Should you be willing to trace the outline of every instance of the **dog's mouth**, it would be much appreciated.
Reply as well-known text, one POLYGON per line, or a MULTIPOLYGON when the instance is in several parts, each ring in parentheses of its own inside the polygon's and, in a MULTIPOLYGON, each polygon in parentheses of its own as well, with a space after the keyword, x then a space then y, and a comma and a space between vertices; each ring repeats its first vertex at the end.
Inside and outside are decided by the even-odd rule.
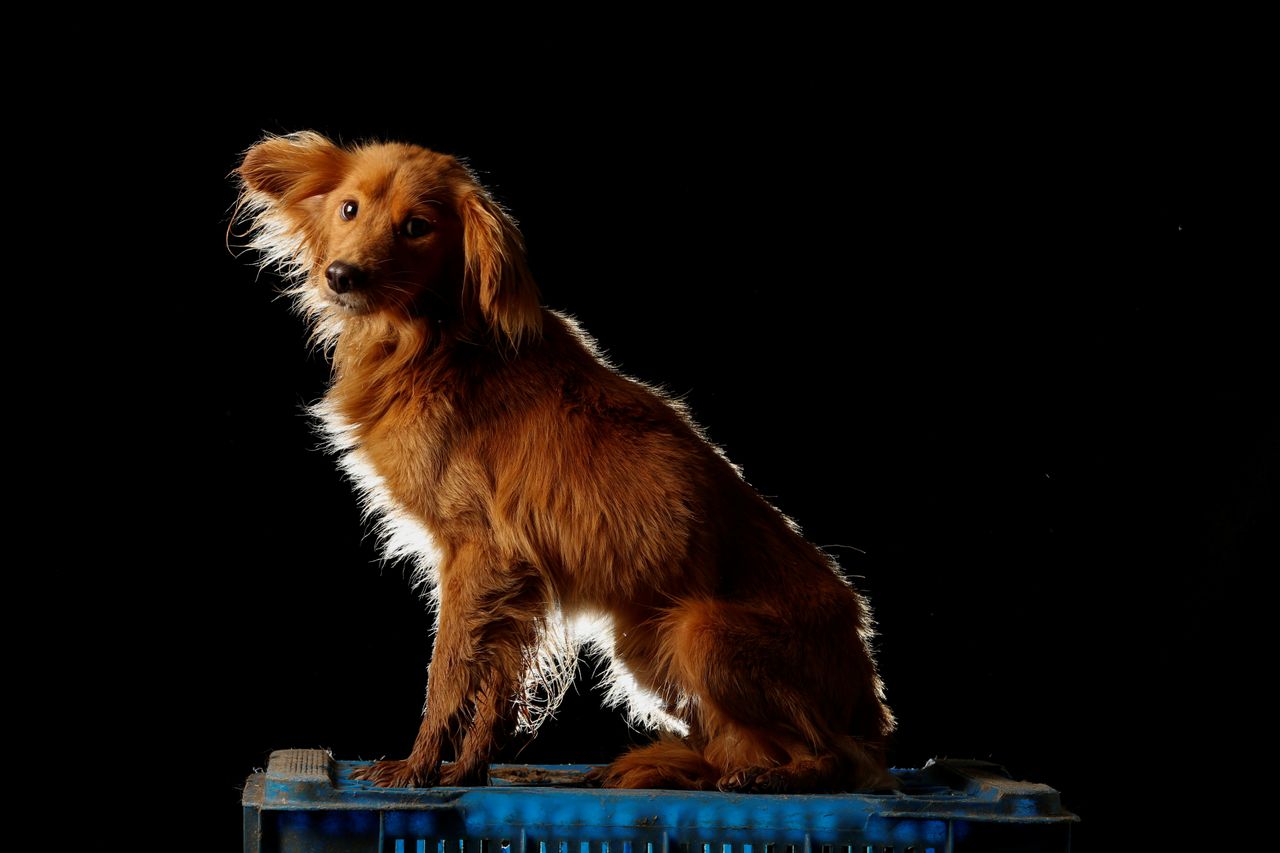
POLYGON ((350 292, 346 293, 336 293, 331 290, 326 290, 325 294, 326 302, 344 313, 353 314, 367 314, 373 310, 373 306, 368 297, 362 294, 350 292))

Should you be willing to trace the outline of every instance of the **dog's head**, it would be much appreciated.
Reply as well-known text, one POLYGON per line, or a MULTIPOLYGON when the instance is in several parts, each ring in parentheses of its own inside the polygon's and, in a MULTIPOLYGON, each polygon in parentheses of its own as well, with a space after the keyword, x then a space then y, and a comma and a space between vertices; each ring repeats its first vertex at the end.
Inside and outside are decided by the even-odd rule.
POLYGON ((482 324, 513 345, 542 329, 537 290, 527 267, 521 235, 512 220, 478 182, 472 172, 453 157, 410 145, 381 143, 342 148, 317 133, 305 132, 265 139, 247 152, 237 172, 242 180, 241 214, 250 225, 250 245, 260 251, 265 264, 274 264, 297 282, 292 291, 323 337, 335 336, 352 319, 380 315, 392 321, 418 317, 455 325, 482 324))

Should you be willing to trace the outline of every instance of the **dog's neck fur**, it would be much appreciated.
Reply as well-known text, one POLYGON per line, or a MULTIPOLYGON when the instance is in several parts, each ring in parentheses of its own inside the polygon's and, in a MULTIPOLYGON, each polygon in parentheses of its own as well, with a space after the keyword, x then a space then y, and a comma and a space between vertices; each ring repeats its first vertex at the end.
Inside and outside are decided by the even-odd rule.
MULTIPOLYGON (((332 410, 360 432, 380 421, 396 404, 438 396, 454 404, 467 387, 461 376, 481 361, 508 362, 520 356, 490 331, 473 324, 444 322, 428 317, 392 318, 382 314, 345 318, 332 351, 333 379, 326 399, 332 410)), ((523 346, 537 345, 529 340, 523 346)))
POLYGON ((393 320, 379 314, 346 319, 333 350, 333 382, 327 396, 341 416, 353 425, 369 425, 377 422, 397 400, 426 391, 440 381, 440 372, 450 363, 454 342, 447 339, 453 337, 440 325, 423 316, 393 320))

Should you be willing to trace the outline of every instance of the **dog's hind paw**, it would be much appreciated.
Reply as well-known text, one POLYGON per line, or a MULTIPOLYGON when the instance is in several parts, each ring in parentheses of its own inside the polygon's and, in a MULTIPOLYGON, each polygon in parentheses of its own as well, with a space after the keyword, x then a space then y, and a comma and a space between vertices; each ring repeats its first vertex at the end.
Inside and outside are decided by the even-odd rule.
POLYGON ((724 775, 717 781, 717 789, 723 792, 734 793, 741 793, 752 792, 760 790, 756 785, 756 780, 767 773, 766 769, 761 767, 750 767, 740 769, 724 775))

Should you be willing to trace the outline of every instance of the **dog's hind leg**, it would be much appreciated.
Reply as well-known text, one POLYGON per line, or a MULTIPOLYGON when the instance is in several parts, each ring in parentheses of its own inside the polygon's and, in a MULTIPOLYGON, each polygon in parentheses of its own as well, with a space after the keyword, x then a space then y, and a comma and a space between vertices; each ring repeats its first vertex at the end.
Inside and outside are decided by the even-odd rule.
POLYGON ((705 760, 700 752, 676 737, 669 736, 649 745, 633 748, 606 767, 591 774, 592 779, 609 788, 637 788, 656 789, 669 788, 687 790, 713 790, 720 774, 718 770, 705 760))
POLYGON ((780 631, 778 616, 758 604, 701 599, 685 602, 668 613, 666 628, 673 674, 695 699, 693 705, 706 739, 703 757, 720 771, 716 786, 724 790, 798 792, 893 788, 895 783, 885 767, 881 746, 880 703, 869 678, 850 677, 847 667, 859 665, 858 652, 867 657, 852 627, 842 637, 840 625, 792 625, 780 631), (825 653, 813 647, 813 635, 832 645, 825 653), (837 668, 830 663, 833 657, 842 663, 837 668))
POLYGON ((899 788, 898 782, 884 767, 877 748, 861 744, 849 736, 834 736, 839 746, 833 751, 815 751, 806 744, 796 742, 789 745, 786 761, 772 766, 744 764, 727 760, 726 765, 738 764, 740 768, 726 773, 717 781, 717 787, 724 791, 770 793, 826 793, 853 789, 867 791, 890 791, 899 788))

